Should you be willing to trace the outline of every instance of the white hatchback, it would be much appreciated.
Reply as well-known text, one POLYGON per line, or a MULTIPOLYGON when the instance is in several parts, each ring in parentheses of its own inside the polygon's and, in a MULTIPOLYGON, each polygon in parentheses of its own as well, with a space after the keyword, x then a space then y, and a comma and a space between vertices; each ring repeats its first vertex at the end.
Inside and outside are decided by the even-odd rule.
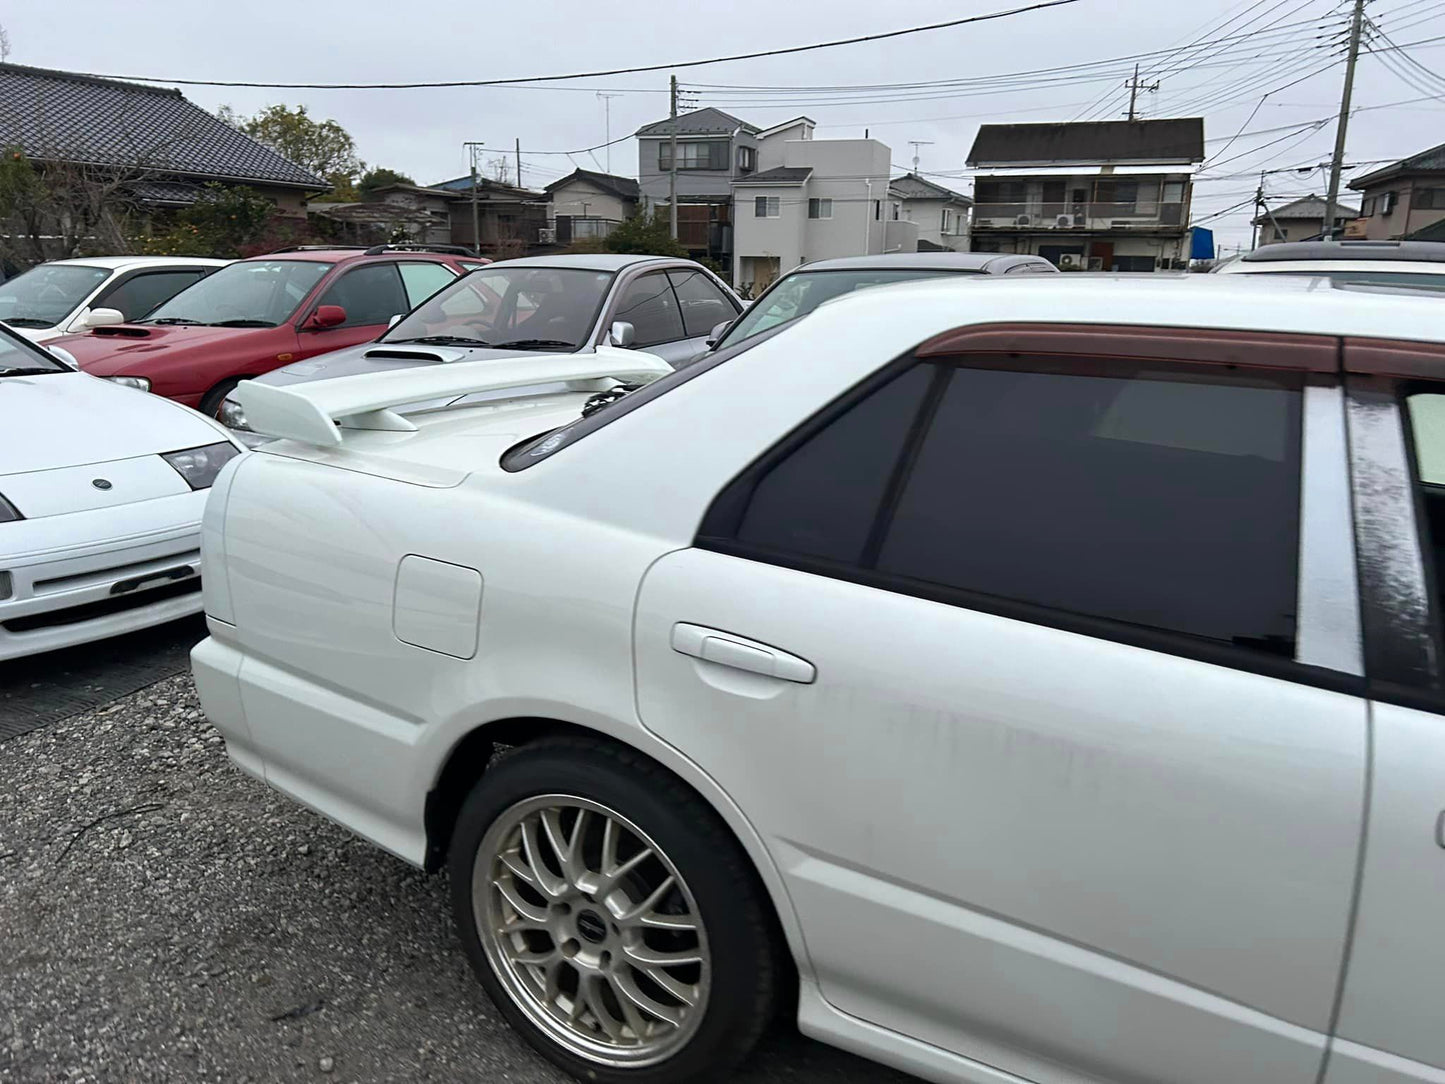
POLYGON ((44 349, 0 328, 0 660, 78 644, 200 612, 199 525, 207 489, 223 465, 243 450, 219 424, 173 402, 82 373, 44 349))
POLYGON ((31 341, 42 342, 95 327, 137 320, 190 285, 230 261, 195 257, 110 256, 59 260, 42 263, 0 284, 0 320, 31 341))
POLYGON ((1445 667, 1440 620, 1445 551, 1445 329, 1433 298, 1341 290, 1317 280, 1057 278, 924 283, 865 290, 618 397, 601 377, 640 382, 666 368, 622 351, 399 372, 237 392, 255 428, 284 438, 226 469, 211 494, 203 534, 210 636, 192 655, 201 699, 238 765, 416 865, 449 868, 455 920, 474 969, 501 1011, 546 1056, 581 1079, 616 1083, 727 1080, 784 996, 805 1033, 937 1081, 1349 1084, 1445 1080, 1445 667), (537 384, 539 370, 572 390, 404 415, 405 404, 537 384))

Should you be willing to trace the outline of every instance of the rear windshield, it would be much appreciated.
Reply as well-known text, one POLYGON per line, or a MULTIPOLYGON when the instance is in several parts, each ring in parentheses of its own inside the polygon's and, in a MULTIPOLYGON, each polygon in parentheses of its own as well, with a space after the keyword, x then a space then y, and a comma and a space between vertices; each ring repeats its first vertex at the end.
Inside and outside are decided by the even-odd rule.
POLYGON ((586 436, 768 339, 781 330, 783 325, 778 325, 733 346, 716 350, 570 423, 525 440, 507 451, 501 461, 502 468, 511 472, 523 470, 550 457, 562 449, 573 445, 586 436))
POLYGON ((22 328, 45 328, 55 326, 70 313, 112 273, 107 269, 75 264, 41 264, 0 285, 0 321, 22 328))
POLYGON ((332 265, 328 263, 304 260, 257 260, 242 260, 226 266, 183 290, 139 322, 147 324, 182 324, 241 327, 274 327, 288 320, 332 265))
POLYGON ((853 291, 870 287, 955 274, 977 274, 982 272, 956 269, 870 269, 795 272, 786 276, 760 297, 719 341, 719 348, 736 344, 751 336, 809 314, 824 302, 853 291))

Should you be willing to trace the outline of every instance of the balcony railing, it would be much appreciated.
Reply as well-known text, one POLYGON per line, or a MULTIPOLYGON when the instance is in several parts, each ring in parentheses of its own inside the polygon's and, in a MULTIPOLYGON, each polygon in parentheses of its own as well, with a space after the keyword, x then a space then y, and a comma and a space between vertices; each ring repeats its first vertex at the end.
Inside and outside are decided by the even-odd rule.
POLYGON ((973 227, 974 231, 991 229, 1002 230, 1036 229, 1053 230, 1130 228, 1139 229, 1170 229, 1182 227, 1184 204, 1180 202, 1149 202, 1119 203, 1083 202, 1076 203, 977 203, 973 210, 973 227))

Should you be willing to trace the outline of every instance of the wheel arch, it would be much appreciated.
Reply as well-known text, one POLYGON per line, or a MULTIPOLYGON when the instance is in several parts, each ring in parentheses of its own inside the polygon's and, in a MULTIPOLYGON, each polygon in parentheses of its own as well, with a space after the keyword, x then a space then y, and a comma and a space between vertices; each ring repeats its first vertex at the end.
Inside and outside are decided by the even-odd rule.
MULTIPOLYGON (((686 757, 658 740, 635 741, 594 727, 542 716, 521 716, 497 719, 474 727, 452 745, 426 796, 424 818, 426 845, 424 868, 431 873, 445 866, 452 830, 465 799, 500 751, 556 737, 578 737, 622 746, 649 758, 699 796, 719 817, 743 851, 770 906, 780 943, 786 946, 793 979, 812 982, 811 967, 800 924, 781 874, 753 825, 712 778, 686 757)), ((650 737, 645 730, 637 729, 637 735, 650 737)), ((786 995, 796 1004, 791 991, 786 995)))

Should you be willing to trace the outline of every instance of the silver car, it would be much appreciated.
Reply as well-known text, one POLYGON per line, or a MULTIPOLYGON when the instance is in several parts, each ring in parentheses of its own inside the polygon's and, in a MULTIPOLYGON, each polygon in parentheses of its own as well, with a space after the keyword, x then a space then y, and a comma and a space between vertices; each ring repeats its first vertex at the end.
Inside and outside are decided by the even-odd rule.
MULTIPOLYGON (((379 340, 301 361, 255 378, 260 383, 281 385, 416 366, 515 358, 532 351, 550 354, 593 351, 601 344, 642 349, 676 366, 705 351, 712 330, 735 319, 744 305, 727 285, 697 262, 643 255, 593 254, 552 256, 504 261, 484 266, 452 282, 395 323, 379 340)), ((229 397, 222 405, 219 418, 252 446, 267 439, 250 433, 240 403, 229 397)))

